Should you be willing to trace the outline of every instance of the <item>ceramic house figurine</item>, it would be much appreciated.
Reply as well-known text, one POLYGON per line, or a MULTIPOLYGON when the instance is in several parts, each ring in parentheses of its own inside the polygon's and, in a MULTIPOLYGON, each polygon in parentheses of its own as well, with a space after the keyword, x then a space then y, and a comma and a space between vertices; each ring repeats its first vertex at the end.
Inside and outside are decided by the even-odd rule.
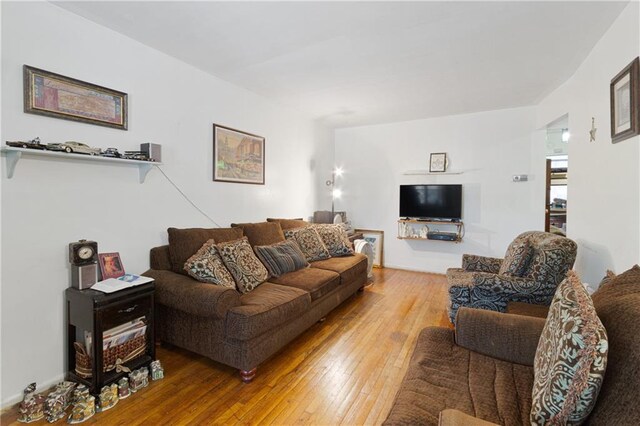
POLYGON ((119 399, 124 399, 130 396, 129 382, 128 378, 124 377, 118 381, 118 395, 119 399))
POLYGON ((87 420, 92 417, 95 413, 95 398, 90 395, 86 399, 75 403, 72 409, 72 411, 67 421, 68 423, 72 424, 81 423, 87 420))
POLYGON ((160 362, 160 360, 155 360, 150 364, 151 370, 151 376, 152 380, 159 380, 163 378, 164 378, 164 371, 162 366, 160 362))
POLYGON ((99 397, 98 405, 96 409, 99 413, 107 410, 115 406, 118 401, 118 385, 114 383, 109 386, 104 386, 101 390, 99 397))
POLYGON ((74 392, 74 398, 73 407, 70 415, 67 420, 68 423, 72 424, 84 422, 95 414, 95 398, 89 394, 89 390, 86 386, 81 384, 76 389, 74 392))
POLYGON ((149 383, 149 371, 147 367, 142 367, 140 368, 141 376, 141 387, 147 387, 149 383))
POLYGON ((129 374, 130 390, 132 392, 136 392, 144 387, 148 386, 149 380, 149 370, 145 367, 141 367, 140 369, 136 370, 129 374))
POLYGON ((65 415, 65 411, 71 403, 72 396, 76 383, 65 381, 58 384, 48 396, 45 402, 44 411, 46 419, 49 423, 57 422, 55 421, 62 419, 65 415))
POLYGON ((19 407, 19 414, 18 421, 25 423, 30 423, 42 419, 44 416, 44 405, 45 399, 42 394, 35 394, 36 386, 35 382, 27 386, 24 390, 24 397, 19 407))

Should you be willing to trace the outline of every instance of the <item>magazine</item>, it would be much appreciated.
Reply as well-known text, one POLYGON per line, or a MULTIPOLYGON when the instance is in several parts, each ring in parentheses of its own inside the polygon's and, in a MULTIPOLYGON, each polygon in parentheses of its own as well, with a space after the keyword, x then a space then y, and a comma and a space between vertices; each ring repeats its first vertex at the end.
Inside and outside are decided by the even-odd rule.
POLYGON ((98 282, 91 287, 92 290, 97 290, 106 293, 110 293, 132 287, 153 281, 153 279, 148 277, 131 274, 126 274, 118 278, 111 278, 98 282))

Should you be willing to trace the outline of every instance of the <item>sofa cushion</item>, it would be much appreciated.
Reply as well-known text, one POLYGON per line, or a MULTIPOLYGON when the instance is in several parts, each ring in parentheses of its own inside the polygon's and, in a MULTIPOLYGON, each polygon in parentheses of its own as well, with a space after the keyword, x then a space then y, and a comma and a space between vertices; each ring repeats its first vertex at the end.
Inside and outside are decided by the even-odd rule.
POLYGON ((285 241, 285 237, 282 229, 279 223, 260 222, 262 223, 249 223, 231 224, 232 227, 236 228, 241 228, 243 231, 243 235, 247 237, 251 246, 262 246, 274 244, 280 242, 285 241))
POLYGON ((276 222, 280 224, 283 231, 302 227, 310 225, 310 222, 305 221, 301 218, 291 219, 269 218, 267 218, 267 222, 276 222))
POLYGON ((311 263, 311 267, 316 268, 323 269, 335 272, 339 274, 341 278, 341 284, 349 283, 361 276, 366 276, 368 263, 367 256, 357 253, 352 256, 331 258, 326 260, 317 261, 311 263))
POLYGON ((293 272, 291 272, 276 278, 270 278, 269 282, 298 288, 309 292, 311 296, 311 300, 315 300, 320 298, 327 294, 334 289, 340 284, 340 275, 332 271, 316 268, 306 268, 293 272))
POLYGON ((307 261, 310 262, 330 258, 330 255, 321 238, 317 231, 312 227, 303 227, 285 231, 285 237, 296 242, 304 254, 307 261))
POLYGON ((216 246, 225 265, 235 280, 238 290, 242 293, 247 293, 253 290, 268 279, 269 275, 267 270, 254 253, 246 236, 238 240, 217 244, 216 246))
POLYGON ((168 228, 169 252, 173 271, 183 275, 188 275, 184 268, 185 262, 202 247, 202 245, 212 238, 218 243, 238 239, 243 236, 241 228, 190 228, 184 229, 172 228, 168 228))
POLYGON ((340 225, 328 224, 317 224, 313 226, 317 231, 327 249, 332 257, 338 257, 352 255, 354 251, 351 246, 351 243, 344 228, 340 225))
POLYGON ((528 237, 518 237, 512 242, 508 248, 504 259, 501 264, 498 274, 519 277, 523 276, 527 270, 533 253, 533 247, 528 237))
POLYGON ((239 340, 249 340, 263 333, 298 317, 309 309, 311 300, 308 292, 299 289, 266 282, 251 292, 240 296, 241 305, 228 310, 226 320, 226 335, 231 338, 239 340))
POLYGON ((236 285, 234 280, 230 273, 225 266, 221 257, 215 245, 215 241, 210 239, 192 256, 185 262, 184 268, 190 276, 198 281, 210 283, 221 286, 236 289, 236 285))
POLYGON ((483 420, 505 425, 528 425, 531 405, 531 391, 533 380, 533 367, 515 364, 490 357, 468 350, 454 343, 454 330, 438 327, 429 327, 420 332, 407 370, 385 425, 437 425, 440 411, 446 408, 455 409, 483 420))
POLYGON ((630 269, 611 278, 608 284, 598 289, 592 297, 596 311, 607 332, 609 348, 605 378, 597 403, 589 418, 590 424, 606 424, 613 423, 610 419, 616 419, 618 424, 640 424, 640 384, 637 379, 640 375, 640 341, 638 337, 637 324, 640 324, 640 267, 636 265, 630 269))
POLYGON ((590 298, 575 272, 569 271, 567 278, 560 284, 553 299, 545 325, 539 341, 534 362, 534 374, 533 399, 530 419, 532 425, 559 424, 579 424, 584 421, 594 407, 603 380, 607 362, 607 335, 590 298))
POLYGON ((257 256, 268 270, 271 276, 278 277, 289 272, 296 271, 300 269, 305 268, 309 265, 299 247, 294 241, 284 241, 273 245, 263 246, 254 246, 254 250, 257 256))

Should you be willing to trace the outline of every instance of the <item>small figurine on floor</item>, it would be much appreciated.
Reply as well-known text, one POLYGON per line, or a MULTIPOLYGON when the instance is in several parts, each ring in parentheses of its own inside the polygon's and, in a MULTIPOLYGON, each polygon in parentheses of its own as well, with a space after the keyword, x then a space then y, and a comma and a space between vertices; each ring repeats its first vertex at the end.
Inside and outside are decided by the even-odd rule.
POLYGON ((71 404, 72 394, 77 383, 67 381, 59 382, 54 389, 46 398, 44 411, 46 416, 46 420, 50 423, 56 422, 58 420, 62 419, 65 415, 65 411, 69 406, 71 404))
POLYGON ((128 378, 124 377, 118 381, 118 395, 119 399, 124 399, 130 396, 131 393, 129 387, 129 382, 128 378))
POLYGON ((144 387, 148 386, 148 380, 149 370, 145 367, 141 367, 140 369, 132 371, 129 375, 130 387, 130 391, 135 393, 136 392, 144 387))
POLYGON ((151 377, 153 381, 158 380, 164 378, 164 371, 162 366, 160 362, 160 360, 156 360, 150 363, 151 370, 151 377))
POLYGON ((72 424, 84 422, 95 414, 95 398, 91 396, 86 385, 80 384, 74 392, 74 398, 73 407, 70 415, 67 420, 68 423, 72 424))
POLYGON ((24 390, 24 397, 19 407, 19 414, 18 421, 25 423, 30 423, 42 419, 44 416, 44 405, 45 399, 42 394, 35 394, 36 386, 35 382, 27 386, 24 390))
POLYGON ((115 406, 118 401, 118 385, 114 383, 109 386, 104 386, 101 390, 98 403, 97 410, 98 412, 102 412, 107 410, 115 406))

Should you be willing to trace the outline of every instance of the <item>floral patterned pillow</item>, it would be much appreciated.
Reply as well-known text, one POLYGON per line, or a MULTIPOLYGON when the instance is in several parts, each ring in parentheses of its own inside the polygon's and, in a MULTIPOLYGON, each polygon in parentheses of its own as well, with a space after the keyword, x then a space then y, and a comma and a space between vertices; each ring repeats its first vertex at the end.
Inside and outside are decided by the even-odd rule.
POLYGON ((317 224, 313 226, 320 236, 331 257, 338 257, 350 255, 354 253, 344 227, 338 224, 317 224))
POLYGON ((196 280, 235 289, 236 287, 235 281, 225 266, 215 245, 215 241, 210 239, 192 256, 188 259, 184 265, 184 270, 192 277, 196 280))
POLYGON ((575 272, 570 271, 567 277, 559 286, 554 296, 542 334, 539 341, 534 362, 534 381, 530 419, 532 425, 563 424, 579 424, 583 422, 594 407, 604 376, 607 361, 608 343, 605 329, 597 315, 591 300, 575 272))
POLYGON ((527 270, 533 253, 533 246, 528 238, 516 238, 510 245, 507 250, 507 252, 499 270, 498 274, 517 277, 523 276, 527 270))
POLYGON ((254 253, 252 248, 249 243, 247 237, 240 238, 242 239, 217 244, 216 246, 225 265, 233 277, 238 289, 242 293, 247 293, 253 290, 269 278, 269 274, 267 270, 254 253))
POLYGON ((285 231, 285 238, 288 240, 292 240, 296 242, 305 256, 307 262, 311 262, 331 258, 330 254, 317 231, 314 227, 307 226, 299 228, 291 229, 285 231))

